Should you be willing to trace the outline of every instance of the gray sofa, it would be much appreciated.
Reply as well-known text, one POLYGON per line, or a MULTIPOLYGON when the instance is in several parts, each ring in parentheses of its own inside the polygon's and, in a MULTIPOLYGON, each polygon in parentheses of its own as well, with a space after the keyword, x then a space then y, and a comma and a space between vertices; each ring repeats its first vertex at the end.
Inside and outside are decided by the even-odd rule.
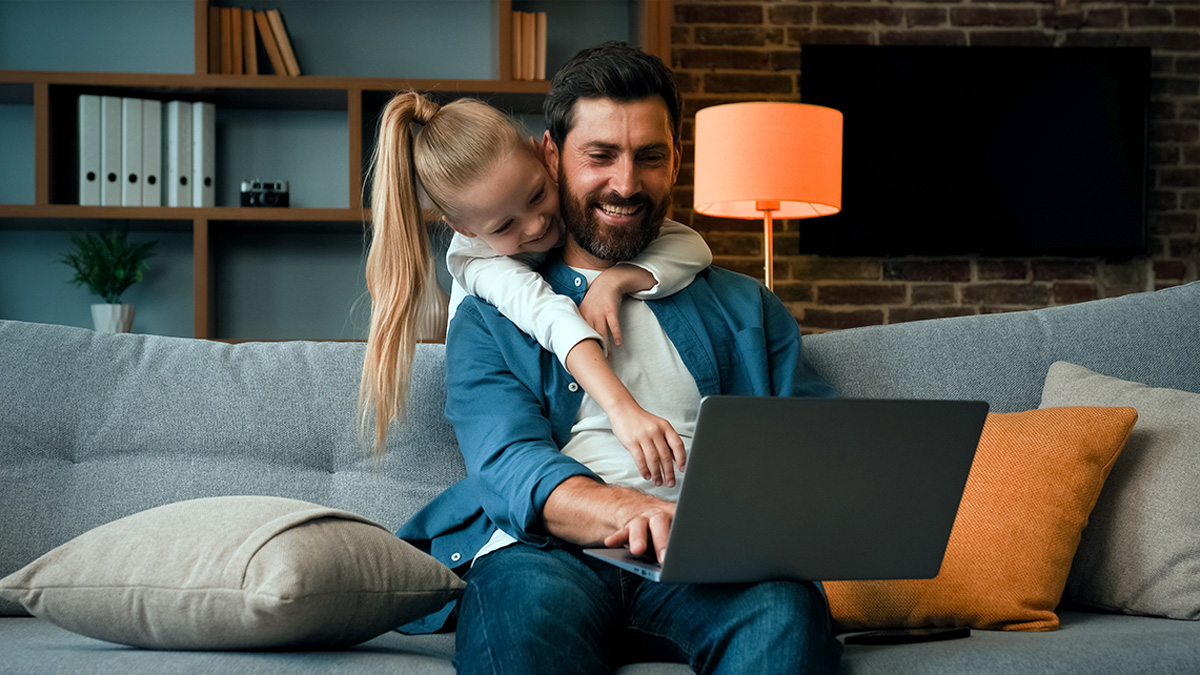
MULTIPOLYGON (((451 429, 443 418, 442 345, 419 346, 407 425, 391 436, 388 460, 379 467, 360 450, 353 423, 362 344, 304 342, 229 344, 142 335, 108 335, 67 327, 0 321, 0 578, 52 548, 96 526, 151 507, 202 496, 269 495, 292 497, 351 511, 395 529, 464 472, 451 429)), ((1200 393, 1200 283, 1166 290, 1037 311, 967 317, 841 331, 805 338, 806 352, 816 368, 847 396, 985 399, 995 412, 1037 409, 1049 365, 1062 359, 1111 376, 1200 393)), ((924 673, 1200 673, 1200 623, 1060 607, 1061 629, 1042 633, 975 631, 970 639, 898 646, 847 646, 842 671, 850 675, 924 673)), ((85 638, 24 614, 20 605, 0 600, 0 673, 334 673, 452 673, 453 635, 407 636, 391 632, 343 651, 185 652, 142 650, 85 638)), ((629 664, 620 670, 624 674, 689 672, 677 664, 629 664)))

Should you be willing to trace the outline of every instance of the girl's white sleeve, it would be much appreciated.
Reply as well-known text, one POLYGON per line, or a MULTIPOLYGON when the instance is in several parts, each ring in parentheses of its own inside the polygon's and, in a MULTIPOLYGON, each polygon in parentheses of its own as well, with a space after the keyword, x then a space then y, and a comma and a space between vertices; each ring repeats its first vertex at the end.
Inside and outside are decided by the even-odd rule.
POLYGON ((520 254, 513 256, 498 255, 485 243, 455 233, 447 252, 447 267, 462 289, 494 305, 520 329, 530 335, 551 352, 565 365, 566 356, 576 344, 587 339, 601 340, 600 336, 581 316, 576 305, 569 297, 556 293, 534 268, 544 259, 544 254, 520 254))
POLYGON ((627 262, 647 270, 654 276, 656 283, 652 288, 631 294, 635 299, 646 300, 667 297, 688 286, 699 272, 708 267, 712 261, 711 251, 702 237, 691 228, 666 218, 658 235, 640 254, 627 262))

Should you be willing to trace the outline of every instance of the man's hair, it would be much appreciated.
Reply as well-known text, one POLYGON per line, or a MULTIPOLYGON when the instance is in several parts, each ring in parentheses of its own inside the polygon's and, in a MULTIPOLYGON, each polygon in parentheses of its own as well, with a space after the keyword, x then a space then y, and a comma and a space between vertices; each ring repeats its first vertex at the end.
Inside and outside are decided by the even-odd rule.
POLYGON ((681 125, 681 97, 672 71, 657 57, 646 53, 623 42, 609 41, 597 46, 582 50, 568 61, 553 78, 549 92, 544 102, 544 116, 551 139, 560 149, 574 124, 574 105, 579 99, 595 97, 627 102, 658 96, 664 101, 670 118, 672 137, 675 144, 680 143, 681 125))

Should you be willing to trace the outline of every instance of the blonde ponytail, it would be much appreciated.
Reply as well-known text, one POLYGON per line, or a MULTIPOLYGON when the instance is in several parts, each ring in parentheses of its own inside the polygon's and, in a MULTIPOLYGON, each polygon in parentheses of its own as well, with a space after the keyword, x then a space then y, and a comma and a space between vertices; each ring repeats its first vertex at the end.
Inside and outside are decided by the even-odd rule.
POLYGON ((395 95, 383 111, 372 166, 371 226, 372 238, 366 264, 366 281, 372 302, 369 332, 359 395, 359 431, 364 440, 373 433, 373 452, 378 459, 385 453, 389 425, 396 419, 403 419, 416 343, 431 322, 430 303, 445 297, 436 287, 426 222, 437 217, 421 213, 419 191, 423 188, 438 213, 454 222, 458 217, 454 197, 467 186, 486 177, 486 172, 497 158, 525 144, 523 131, 507 115, 477 100, 461 99, 442 107, 413 91, 395 95), (412 132, 413 122, 425 125, 417 135, 412 132))
POLYGON ((359 398, 360 431, 365 438, 374 421, 373 448, 377 458, 384 454, 389 423, 403 414, 419 327, 417 320, 431 268, 431 256, 427 232, 419 204, 415 171, 412 160, 413 144, 412 124, 417 107, 424 98, 413 92, 395 96, 384 109, 374 155, 371 206, 372 239, 366 265, 366 282, 372 301, 370 324, 359 398))

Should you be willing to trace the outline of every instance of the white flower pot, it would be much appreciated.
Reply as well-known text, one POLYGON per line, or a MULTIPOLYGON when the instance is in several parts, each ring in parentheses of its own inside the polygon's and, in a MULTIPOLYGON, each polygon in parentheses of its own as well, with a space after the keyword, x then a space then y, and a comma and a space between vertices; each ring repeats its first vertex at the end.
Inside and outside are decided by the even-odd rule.
POLYGON ((135 306, 126 304, 92 304, 91 309, 95 330, 99 332, 112 333, 127 333, 131 331, 135 313, 135 306))

